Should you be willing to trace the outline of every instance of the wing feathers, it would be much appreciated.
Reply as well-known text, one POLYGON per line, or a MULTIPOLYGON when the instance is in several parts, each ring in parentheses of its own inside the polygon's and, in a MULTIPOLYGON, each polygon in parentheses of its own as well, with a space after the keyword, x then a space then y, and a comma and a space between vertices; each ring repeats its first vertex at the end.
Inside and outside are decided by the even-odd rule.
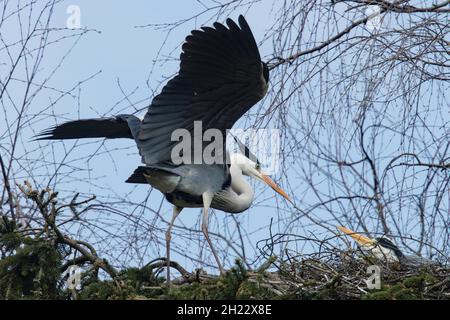
POLYGON ((252 33, 243 16, 239 16, 237 23, 228 18, 225 25, 215 22, 212 27, 203 27, 199 30, 194 30, 186 37, 180 57, 180 69, 178 75, 168 82, 159 95, 155 97, 143 121, 139 135, 139 147, 146 163, 150 164, 170 159, 170 151, 175 142, 170 140, 173 130, 180 128, 192 130, 194 121, 202 121, 203 129, 216 128, 220 130, 231 128, 236 121, 250 108, 265 95, 267 84, 262 74, 263 69, 258 48, 252 33))
POLYGON ((70 121, 41 132, 36 138, 36 140, 45 140, 68 139, 91 138, 133 138, 132 134, 127 122, 119 117, 107 118, 89 119, 70 121))

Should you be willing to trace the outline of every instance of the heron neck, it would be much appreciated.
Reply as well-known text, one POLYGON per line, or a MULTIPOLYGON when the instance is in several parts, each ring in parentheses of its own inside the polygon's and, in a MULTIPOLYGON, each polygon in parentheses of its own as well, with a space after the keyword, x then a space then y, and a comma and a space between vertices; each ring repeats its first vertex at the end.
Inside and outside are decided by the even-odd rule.
POLYGON ((253 190, 247 182, 242 174, 242 170, 237 166, 232 165, 230 168, 231 179, 231 183, 230 187, 232 192, 233 202, 236 206, 236 211, 243 211, 250 207, 253 200, 254 194, 253 190))

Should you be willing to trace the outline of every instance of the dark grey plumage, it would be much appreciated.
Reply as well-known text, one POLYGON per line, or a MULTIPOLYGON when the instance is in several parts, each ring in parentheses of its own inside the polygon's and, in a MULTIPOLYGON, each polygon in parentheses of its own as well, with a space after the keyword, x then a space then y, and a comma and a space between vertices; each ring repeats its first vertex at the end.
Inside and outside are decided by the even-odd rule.
POLYGON ((44 131, 36 136, 36 140, 74 139, 87 138, 107 138, 111 139, 116 138, 133 138, 129 123, 126 119, 129 119, 136 124, 140 124, 140 119, 131 115, 120 115, 110 118, 106 118, 86 119, 67 122, 44 131))
MULTIPOLYGON (((170 236, 173 223, 183 207, 203 207, 202 230, 222 274, 224 270, 208 236, 208 212, 210 208, 215 208, 228 212, 238 213, 248 208, 252 204, 254 194, 251 186, 246 183, 243 174, 249 175, 266 183, 288 200, 287 194, 282 190, 266 175, 262 173, 258 164, 246 158, 233 166, 225 161, 226 151, 221 150, 224 162, 215 164, 173 164, 171 157, 173 148, 179 141, 172 141, 172 133, 177 129, 186 129, 193 138, 209 129, 219 129, 226 140, 226 130, 232 128, 235 122, 266 94, 268 86, 269 68, 261 60, 257 45, 250 29, 243 16, 239 16, 239 25, 227 18, 226 25, 214 23, 213 27, 203 27, 199 30, 194 30, 186 38, 182 48, 179 73, 165 85, 160 94, 155 97, 142 121, 132 115, 121 115, 113 118, 81 120, 68 122, 43 132, 37 139, 116 138, 134 138, 145 166, 137 168, 127 181, 131 183, 148 183, 162 192, 173 205, 173 215, 166 234, 168 269, 167 279, 170 279, 170 236), (200 133, 194 131, 194 121, 201 121, 202 129, 200 133)), ((227 141, 222 142, 224 150, 227 141)))

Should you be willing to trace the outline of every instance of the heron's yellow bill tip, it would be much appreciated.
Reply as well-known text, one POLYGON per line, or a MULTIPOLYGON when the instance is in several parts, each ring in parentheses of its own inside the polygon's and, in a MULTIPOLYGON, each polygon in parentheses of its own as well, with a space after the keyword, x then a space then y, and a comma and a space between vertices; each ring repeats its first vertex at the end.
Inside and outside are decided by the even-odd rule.
POLYGON ((368 238, 364 236, 353 231, 352 230, 342 226, 338 226, 337 228, 344 233, 348 235, 354 239, 358 244, 366 246, 375 244, 375 240, 368 238))
POLYGON ((290 202, 292 202, 286 192, 279 187, 277 185, 270 177, 266 175, 262 175, 262 178, 266 184, 267 184, 274 190, 290 202))

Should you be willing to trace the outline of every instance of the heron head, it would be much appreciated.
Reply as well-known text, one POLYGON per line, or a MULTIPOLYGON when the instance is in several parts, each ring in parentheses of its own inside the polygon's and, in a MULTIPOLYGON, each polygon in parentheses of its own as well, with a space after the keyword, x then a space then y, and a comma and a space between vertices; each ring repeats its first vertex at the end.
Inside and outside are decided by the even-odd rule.
POLYGON ((286 199, 291 202, 289 197, 286 192, 279 187, 277 185, 269 176, 261 170, 261 166, 259 162, 255 162, 248 158, 244 155, 240 153, 235 153, 230 155, 231 167, 239 168, 242 174, 256 179, 265 183, 271 187, 275 191, 286 199))

